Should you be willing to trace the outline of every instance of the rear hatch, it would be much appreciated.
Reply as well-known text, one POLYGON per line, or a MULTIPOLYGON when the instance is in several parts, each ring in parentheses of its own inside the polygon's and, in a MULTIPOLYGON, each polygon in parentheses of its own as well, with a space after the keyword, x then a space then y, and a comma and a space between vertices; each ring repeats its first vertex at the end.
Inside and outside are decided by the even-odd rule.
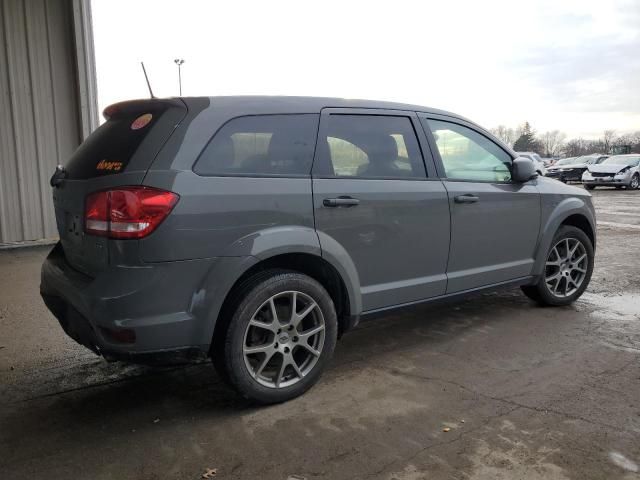
POLYGON ((103 112, 107 121, 91 134, 72 156, 61 173, 56 172, 53 178, 60 178, 53 190, 53 198, 58 231, 66 259, 71 266, 91 277, 109 264, 109 239, 84 233, 84 208, 87 195, 97 191, 125 185, 140 185, 153 161, 187 112, 185 104, 179 99, 150 99, 124 102, 110 106, 103 112))

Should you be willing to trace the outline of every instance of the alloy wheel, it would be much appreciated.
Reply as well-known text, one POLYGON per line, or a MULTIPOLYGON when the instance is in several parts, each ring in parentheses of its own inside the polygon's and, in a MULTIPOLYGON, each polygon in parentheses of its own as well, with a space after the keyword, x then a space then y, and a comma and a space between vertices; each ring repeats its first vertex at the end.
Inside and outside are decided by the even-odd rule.
POLYGON ((640 177, 639 177, 636 175, 634 175, 631 180, 631 184, 630 185, 631 189, 638 189, 638 188, 640 185, 640 177))
POLYGON ((575 238, 566 238, 559 241, 551 250, 546 261, 545 276, 545 282, 550 293, 555 296, 562 298, 570 296, 578 290, 582 284, 586 276, 589 261, 586 249, 582 242, 575 238))
POLYGON ((261 385, 272 388, 283 388, 296 384, 311 372, 321 356, 325 337, 325 324, 322 312, 316 301, 307 294, 297 291, 287 291, 273 295, 256 310, 248 324, 244 335, 243 352, 245 365, 252 377, 261 385))

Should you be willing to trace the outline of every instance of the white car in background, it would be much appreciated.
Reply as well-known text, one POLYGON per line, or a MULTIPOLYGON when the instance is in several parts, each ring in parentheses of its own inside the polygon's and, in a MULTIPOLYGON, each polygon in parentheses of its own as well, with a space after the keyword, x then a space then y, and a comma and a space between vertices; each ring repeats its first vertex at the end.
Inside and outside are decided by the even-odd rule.
POLYGON ((516 152, 517 156, 528 158, 534 163, 535 169, 540 176, 546 175, 546 168, 544 163, 541 157, 537 153, 533 152, 516 152))
POLYGON ((625 155, 615 155, 607 158, 600 163, 589 165, 587 170, 583 174, 582 181, 586 189, 591 190, 598 186, 613 186, 619 189, 623 187, 630 189, 636 190, 640 188, 640 154, 629 154, 625 155))

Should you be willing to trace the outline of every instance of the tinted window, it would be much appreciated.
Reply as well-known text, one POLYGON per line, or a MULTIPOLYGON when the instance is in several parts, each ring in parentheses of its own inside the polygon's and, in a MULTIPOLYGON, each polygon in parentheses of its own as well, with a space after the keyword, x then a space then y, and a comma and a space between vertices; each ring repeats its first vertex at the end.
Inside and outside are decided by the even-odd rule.
MULTIPOLYGON (((67 178, 74 179, 83 179, 118 173, 125 171, 131 159, 142 143, 164 112, 142 112, 140 113, 119 115, 108 120, 97 129, 83 142, 70 159, 66 166, 67 178)), ((162 136, 162 141, 157 142, 159 147, 170 134, 171 130, 162 136)))
POLYGON ((329 117, 325 137, 326 147, 319 170, 320 174, 341 177, 377 178, 425 178, 425 170, 417 139, 410 118, 395 116, 347 115, 335 114, 329 117))
POLYGON ((300 115, 267 115, 239 117, 228 122, 218 131, 202 153, 194 168, 195 172, 202 175, 309 175, 312 163, 319 116, 312 114, 302 114, 300 115))
POLYGON ((512 158, 496 144, 487 138, 471 129, 454 123, 433 120, 429 120, 428 124, 433 134, 448 178, 475 181, 503 182, 511 180, 510 164, 512 158))

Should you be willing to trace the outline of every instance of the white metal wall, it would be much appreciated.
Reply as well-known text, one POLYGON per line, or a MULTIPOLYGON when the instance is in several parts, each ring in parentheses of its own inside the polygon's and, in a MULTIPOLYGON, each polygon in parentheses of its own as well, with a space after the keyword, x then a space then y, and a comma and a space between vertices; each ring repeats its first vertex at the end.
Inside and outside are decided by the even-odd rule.
POLYGON ((51 190, 48 181, 57 164, 64 163, 97 119, 94 111, 87 114, 82 104, 95 105, 95 77, 85 79, 94 75, 92 68, 80 72, 78 68, 87 63, 92 67, 93 57, 86 57, 86 51, 94 55, 89 21, 87 30, 77 33, 77 28, 85 29, 88 5, 81 0, 0 0, 0 245, 52 238, 56 238, 55 220, 51 202, 51 190), (90 42, 88 50, 84 45, 78 56, 78 43, 87 38, 90 42), (91 97, 81 95, 81 91, 90 91, 91 97))

